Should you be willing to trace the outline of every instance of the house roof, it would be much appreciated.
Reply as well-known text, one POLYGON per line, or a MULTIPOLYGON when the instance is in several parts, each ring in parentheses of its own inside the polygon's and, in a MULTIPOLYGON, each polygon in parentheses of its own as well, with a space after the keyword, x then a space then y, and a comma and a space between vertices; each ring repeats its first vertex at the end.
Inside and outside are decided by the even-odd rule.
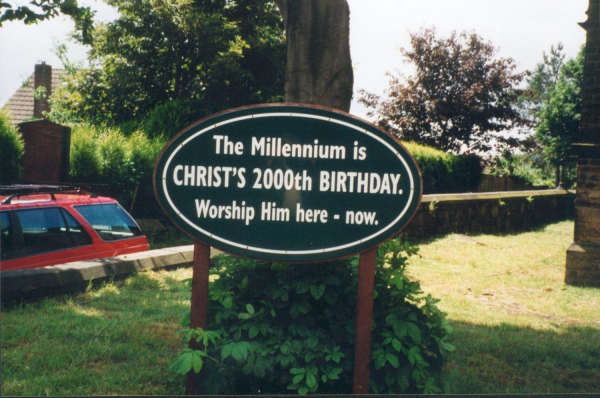
MULTIPOLYGON (((17 124, 34 117, 34 82, 35 72, 24 83, 12 96, 1 110, 6 110, 11 114, 11 118, 14 123, 17 124)), ((67 73, 64 69, 52 69, 52 92, 56 92, 57 87, 61 82, 61 77, 67 73)))

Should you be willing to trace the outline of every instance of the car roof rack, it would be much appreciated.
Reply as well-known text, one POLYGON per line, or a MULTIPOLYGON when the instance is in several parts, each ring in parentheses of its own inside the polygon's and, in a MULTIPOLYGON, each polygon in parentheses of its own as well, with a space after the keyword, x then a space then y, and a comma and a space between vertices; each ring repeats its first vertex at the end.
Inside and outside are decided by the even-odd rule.
POLYGON ((57 191, 79 189, 81 186, 76 186, 64 184, 56 184, 34 183, 25 183, 27 184, 22 184, 0 185, 0 194, 21 193, 38 192, 42 190, 50 192, 51 191, 57 191))
POLYGON ((0 192, 18 191, 19 192, 8 196, 0 204, 10 204, 13 199, 25 196, 34 195, 50 195, 51 200, 56 200, 55 194, 69 194, 86 195, 92 198, 97 198, 96 194, 80 189, 73 189, 72 187, 63 185, 13 185, 9 186, 0 186, 0 192))

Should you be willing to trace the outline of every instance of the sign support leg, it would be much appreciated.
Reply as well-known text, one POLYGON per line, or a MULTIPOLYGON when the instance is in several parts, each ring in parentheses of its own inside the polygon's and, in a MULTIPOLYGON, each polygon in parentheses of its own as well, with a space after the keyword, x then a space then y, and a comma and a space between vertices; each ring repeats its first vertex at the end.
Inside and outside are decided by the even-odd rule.
MULTIPOLYGON (((193 273, 191 302, 190 325, 191 329, 201 328, 206 330, 208 321, 208 300, 209 278, 210 250, 209 246, 195 239, 194 244, 193 273)), ((186 384, 186 395, 202 395, 202 392, 195 382, 198 375, 191 370, 187 375, 186 384)), ((190 343, 190 348, 195 349, 201 349, 200 345, 194 339, 190 343)))
POLYGON ((368 394, 369 390, 369 379, 370 373, 369 368, 371 353, 371 343, 373 308, 373 301, 375 270, 375 262, 377 247, 376 247, 360 254, 359 262, 357 313, 355 344, 354 371, 353 386, 353 394, 368 394))

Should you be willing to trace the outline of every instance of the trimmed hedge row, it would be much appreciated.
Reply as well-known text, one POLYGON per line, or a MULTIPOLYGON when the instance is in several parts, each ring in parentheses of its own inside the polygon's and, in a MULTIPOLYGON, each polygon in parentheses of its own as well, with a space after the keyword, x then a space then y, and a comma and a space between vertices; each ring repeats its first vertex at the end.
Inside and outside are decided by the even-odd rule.
POLYGON ((453 155, 436 149, 411 142, 404 142, 403 144, 413 156, 421 170, 424 188, 424 194, 447 193, 457 193, 476 192, 478 188, 481 178, 483 172, 482 161, 480 157, 476 155, 453 155))
POLYGON ((77 183, 106 184, 107 188, 100 193, 115 196, 124 206, 130 206, 135 199, 134 194, 141 187, 152 184, 151 179, 155 160, 165 144, 162 138, 150 139, 141 131, 137 131, 127 137, 118 129, 97 128, 89 126, 72 126, 71 145, 70 180, 77 183))
POLYGON ((0 114, 0 183, 6 184, 16 182, 20 176, 22 167, 20 163, 24 152, 24 143, 21 134, 16 125, 12 123, 10 116, 7 112, 3 111, 0 114))

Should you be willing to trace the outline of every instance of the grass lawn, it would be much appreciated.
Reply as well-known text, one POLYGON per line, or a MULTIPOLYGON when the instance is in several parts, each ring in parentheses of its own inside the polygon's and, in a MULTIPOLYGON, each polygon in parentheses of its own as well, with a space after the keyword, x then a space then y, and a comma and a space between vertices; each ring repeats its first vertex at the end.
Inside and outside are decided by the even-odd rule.
POLYGON ((457 348, 446 367, 446 376, 452 393, 600 393, 600 289, 573 287, 564 284, 566 251, 573 239, 573 222, 563 222, 548 226, 540 231, 503 236, 485 235, 474 236, 450 235, 421 245, 420 258, 413 258, 408 268, 410 276, 421 280, 423 290, 442 300, 438 305, 447 315, 454 329, 453 341, 457 348))
MULTIPOLYGON (((552 224, 540 231, 504 236, 485 235, 469 236, 451 235, 421 244, 420 257, 413 257, 408 268, 410 276, 421 280, 423 290, 440 299, 439 307, 446 312, 454 330, 452 341, 457 346, 444 371, 450 393, 600 393, 600 289, 564 286, 565 252, 573 238, 573 222, 552 224)), ((3 309, 1 316, 2 395, 177 395, 183 393, 184 378, 168 372, 168 363, 182 347, 177 335, 183 313, 189 309, 189 289, 181 281, 192 276, 190 268, 174 271, 145 272, 133 276, 122 282, 108 283, 78 295, 45 300, 3 309)))

